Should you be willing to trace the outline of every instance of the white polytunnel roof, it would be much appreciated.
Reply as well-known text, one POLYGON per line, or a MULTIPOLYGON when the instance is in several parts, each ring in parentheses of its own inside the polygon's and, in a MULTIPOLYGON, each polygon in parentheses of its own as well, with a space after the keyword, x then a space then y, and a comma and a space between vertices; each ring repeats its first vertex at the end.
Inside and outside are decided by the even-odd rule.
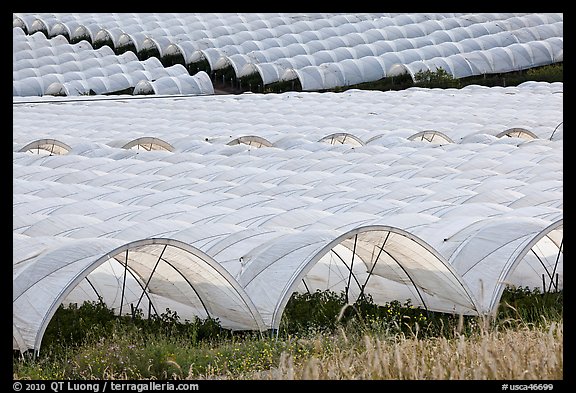
POLYGON ((199 95, 214 94, 214 89, 209 75, 205 71, 201 71, 192 76, 185 74, 177 76, 165 76, 152 81, 148 80, 142 80, 135 85, 133 95, 146 95, 150 94, 167 95, 183 94, 188 95, 199 95))
POLYGON ((129 314, 132 308, 160 314, 167 307, 177 312, 184 320, 199 315, 217 318, 224 327, 236 329, 262 329, 262 322, 257 311, 229 273, 210 257, 192 246, 172 239, 155 239, 149 238, 124 244, 116 239, 86 239, 64 242, 36 256, 20 269, 18 261, 14 260, 13 319, 14 347, 21 350, 34 349, 39 350, 43 334, 51 317, 61 303, 71 303, 88 299, 101 300, 119 313, 129 314))
MULTIPOLYGON (((91 45, 85 41, 74 44, 62 44, 35 49, 19 50, 14 49, 13 84, 14 96, 71 95, 106 94, 122 92, 133 89, 135 94, 214 94, 212 83, 208 75, 204 71, 191 76, 181 63, 165 68, 157 57, 153 57, 140 61, 135 53, 128 51, 117 56, 110 47, 106 46, 93 50, 91 45), (32 75, 29 70, 37 70, 32 75), (43 55, 42 50, 47 51, 43 55)), ((51 41, 44 37, 47 42, 51 41)))
POLYGON ((467 241, 459 244, 458 248, 451 252, 451 264, 475 293, 480 294, 479 300, 482 310, 491 310, 497 307, 497 300, 506 286, 510 284, 526 287, 541 287, 543 282, 546 286, 545 290, 558 285, 562 288, 563 266, 560 262, 563 242, 559 238, 563 228, 562 220, 550 224, 549 221, 526 217, 512 220, 505 218, 497 218, 472 225, 446 240, 447 247, 451 248, 450 242, 454 239, 458 242, 461 235, 469 236, 467 241), (522 260, 522 268, 513 270, 522 260), (473 230, 474 236, 469 235, 473 230))
MULTIPOLYGON (((440 64, 456 78, 498 72, 506 67, 506 59, 496 59, 495 62, 505 62, 502 66, 494 65, 488 69, 471 65, 463 64, 456 68, 449 64, 459 60, 458 56, 447 62, 441 63, 442 59, 456 55, 469 57, 468 52, 472 51, 471 44, 478 42, 476 49, 482 53, 487 50, 505 47, 516 59, 514 68, 507 71, 530 68, 539 65, 549 64, 561 60, 562 46, 562 33, 561 22, 556 22, 555 28, 548 28, 547 24, 525 27, 524 35, 530 35, 535 39, 519 43, 513 31, 502 31, 495 22, 484 22, 480 24, 459 28, 460 36, 454 34, 450 41, 438 45, 430 40, 424 39, 422 29, 413 25, 402 26, 422 35, 407 39, 404 34, 399 33, 397 38, 388 39, 386 47, 377 42, 370 41, 370 37, 364 36, 364 41, 356 44, 325 45, 319 50, 306 49, 307 64, 293 63, 301 54, 281 57, 279 53, 273 54, 272 49, 261 52, 254 59, 260 63, 260 67, 246 63, 250 60, 244 56, 242 67, 235 65, 234 70, 241 70, 237 76, 242 76, 259 71, 263 80, 269 83, 274 80, 266 78, 262 71, 263 61, 276 63, 290 69, 279 80, 300 79, 303 90, 319 90, 376 80, 385 77, 390 70, 395 76, 402 67, 415 61, 436 59, 436 63, 440 64), (358 61, 381 56, 396 56, 396 61, 388 59, 388 65, 369 78, 356 71, 350 70, 338 79, 337 85, 333 86, 334 82, 324 80, 319 88, 317 84, 310 84, 309 77, 313 70, 297 72, 305 67, 317 68, 332 62, 339 65, 346 60, 354 60, 358 61), (526 54, 543 45, 548 45, 549 50, 545 51, 539 50, 539 57, 526 54), (558 49, 550 48, 548 40, 555 40, 558 49), (542 28, 544 32, 539 34, 537 28, 542 28), (472 68, 467 71, 461 70, 462 67, 472 68), (372 45, 366 49, 367 42, 372 45)), ((331 42, 345 39, 348 35, 337 37, 330 37, 331 42)), ((449 30, 453 35, 455 30, 449 30)))
POLYGON ((415 74, 421 71, 436 71, 438 68, 442 68, 455 78, 463 78, 476 75, 512 72, 562 61, 563 55, 563 41, 561 37, 552 37, 544 39, 520 43, 514 43, 504 46, 495 46, 464 52, 451 54, 446 56, 426 57, 411 62, 394 64, 389 70, 388 75, 392 76, 407 72, 415 79, 415 74))
POLYGON ((506 284, 550 289, 563 289, 563 83, 529 82, 513 87, 468 86, 461 89, 410 88, 402 91, 291 92, 275 94, 171 96, 13 97, 13 345, 16 350, 40 349, 43 332, 59 304, 101 299, 126 314, 132 303, 147 312, 162 312, 167 306, 185 318, 216 316, 227 329, 278 329, 284 308, 294 292, 324 289, 347 292, 351 302, 364 292, 380 304, 405 299, 426 310, 470 315, 494 313, 506 284), (122 297, 122 277, 129 278, 122 297))
MULTIPOLYGON (((288 14, 284 13, 250 14, 225 13, 216 15, 203 13, 145 14, 35 14, 13 13, 13 41, 17 43, 40 35, 45 43, 67 40, 89 46, 132 51, 139 55, 149 52, 147 56, 180 56, 187 66, 205 60, 212 72, 231 66, 238 78, 258 73, 265 85, 284 80, 298 79, 304 91, 324 90, 373 81, 407 72, 414 76, 415 72, 443 68, 456 78, 478 75, 522 70, 563 61, 563 13, 449 13, 403 14, 370 13, 364 14, 288 14), (342 61, 362 64, 342 71, 342 61), (329 77, 332 73, 343 74, 333 78, 329 77)), ((14 49, 14 61, 32 51, 40 53, 43 48, 22 51, 14 49)))
POLYGON ((447 312, 464 309, 475 309, 474 301, 449 265, 424 244, 401 230, 382 226, 369 226, 356 229, 339 236, 335 231, 314 231, 284 236, 260 247, 257 253, 244 255, 243 260, 248 266, 238 279, 252 298, 259 299, 257 305, 265 321, 275 327, 279 326, 281 313, 293 291, 303 282, 309 290, 320 289, 344 290, 351 296, 358 297, 361 292, 370 293, 375 301, 384 303, 393 300, 387 297, 387 285, 405 287, 403 293, 416 305, 427 307, 427 303, 433 304, 435 295, 444 298, 440 302, 447 312), (306 283, 307 274, 312 270, 326 268, 335 274, 312 275, 310 282, 306 283), (271 270, 276 273, 272 276, 266 273, 271 270), (354 261, 358 267, 354 270, 354 261))

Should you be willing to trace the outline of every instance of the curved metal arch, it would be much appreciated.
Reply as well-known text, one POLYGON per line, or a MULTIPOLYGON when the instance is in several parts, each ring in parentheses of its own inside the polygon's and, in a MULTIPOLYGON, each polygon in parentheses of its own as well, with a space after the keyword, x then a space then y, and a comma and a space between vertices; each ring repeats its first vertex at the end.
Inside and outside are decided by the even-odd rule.
POLYGON ((262 137, 253 135, 248 135, 244 136, 241 136, 234 139, 227 143, 227 145, 234 145, 243 144, 259 148, 264 147, 271 147, 272 143, 266 139, 262 137))
POLYGON ((455 143, 452 139, 445 134, 439 131, 433 130, 424 130, 408 137, 408 140, 414 141, 418 140, 419 141, 426 141, 432 143, 455 143))
POLYGON ((365 142, 366 146, 367 145, 373 142, 378 139, 382 138, 386 136, 385 134, 378 134, 371 137, 367 140, 365 142))
MULTIPOLYGON (((323 256, 331 251, 336 246, 340 244, 345 240, 354 237, 361 233, 374 231, 391 232, 398 234, 407 238, 420 245, 434 256, 457 280, 475 310, 481 310, 476 299, 472 294, 467 285, 453 267, 449 264, 447 260, 430 245, 418 237, 402 229, 386 225, 367 225, 355 228, 344 233, 328 243, 318 252, 309 258, 306 264, 298 271, 294 273, 288 285, 285 287, 272 315, 271 328, 278 330, 280 323, 282 314, 292 294, 311 269, 323 256)), ((409 279, 413 282, 411 277, 408 275, 409 279)))
POLYGON ((557 130, 558 130, 560 126, 563 126, 563 121, 561 121, 554 129, 552 133, 549 138, 550 141, 552 141, 552 139, 557 130))
MULTIPOLYGON (((507 269, 506 268, 499 280, 497 281, 490 305, 490 310, 494 315, 497 311, 497 307, 505 288, 506 278, 512 274, 515 268, 541 239, 547 236, 552 232, 563 226, 563 219, 559 219, 545 228, 532 238, 528 244, 519 252, 507 269)), ((563 252, 561 250, 563 245, 562 241, 558 246, 558 253, 563 252)))
MULTIPOLYGON (((139 278, 132 269, 129 269, 127 264, 128 258, 128 249, 126 249, 126 255, 124 265, 123 285, 122 290, 120 306, 119 315, 123 314, 122 313, 122 307, 123 303, 122 302, 124 297, 124 293, 126 277, 127 277, 126 273, 130 273, 130 274, 135 281, 146 295, 150 304, 154 304, 153 303, 149 296, 146 292, 139 278)), ((158 314, 154 306, 153 306, 156 313, 158 316, 158 314)), ((89 281, 87 275, 86 280, 89 281)), ((93 287, 95 291, 96 292, 95 288, 93 287)))
MULTIPOLYGON (((38 353, 40 349, 42 338, 49 323, 60 305, 72 290, 94 270, 103 263, 132 248, 154 244, 162 244, 178 248, 199 258, 214 270, 229 283, 236 293, 244 302, 260 331, 262 331, 266 329, 263 321, 258 311, 250 299, 231 274, 217 263, 212 257, 200 250, 186 243, 175 239, 165 238, 148 238, 130 242, 116 248, 97 258, 79 274, 72 280, 67 285, 54 300, 44 316, 37 333, 34 345, 35 352, 38 353)), ((204 303, 190 282, 188 282, 203 304, 204 303)))
MULTIPOLYGON (((395 257, 387 251, 384 250, 384 246, 388 239, 390 235, 391 231, 388 231, 385 239, 380 248, 377 258, 376 258, 368 276, 362 286, 358 281, 352 270, 354 260, 354 256, 357 255, 355 251, 358 234, 355 234, 355 238, 354 247, 352 251, 353 255, 350 266, 349 268, 342 258, 341 260, 349 271, 348 284, 346 288, 346 299, 348 299, 348 289, 349 291, 351 277, 353 277, 357 284, 360 289, 360 295, 361 297, 364 293, 365 288, 380 257, 381 254, 384 253, 390 257, 400 268, 408 278, 412 284, 416 291, 416 295, 417 295, 427 311, 428 311, 428 308, 421 293, 416 284, 409 273, 395 257)), ((349 249, 348 247, 344 246, 345 247, 349 249)))
POLYGON ((501 132, 496 135, 497 138, 501 138, 505 136, 510 137, 515 137, 530 140, 534 139, 538 139, 538 136, 531 131, 524 128, 518 127, 513 127, 515 128, 510 128, 505 130, 501 132))
POLYGON ((318 142, 323 142, 333 144, 333 145, 338 143, 341 144, 349 144, 355 146, 359 145, 363 147, 366 143, 359 138, 352 134, 342 132, 340 133, 333 133, 326 136, 318 140, 318 142))
POLYGON ((122 146, 123 149, 134 149, 132 148, 147 150, 147 151, 156 150, 166 150, 171 152, 174 151, 174 147, 167 142, 161 139, 153 137, 140 137, 129 142, 122 146))
POLYGON ((49 155, 63 155, 68 153, 73 149, 65 143, 55 139, 40 139, 29 143, 20 149, 19 152, 25 152, 29 151, 35 153, 40 154, 40 150, 45 151, 49 153, 49 155))
MULTIPOLYGON (((153 303, 150 298, 146 290, 148 287, 151 280, 155 273, 156 268, 159 264, 161 260, 162 261, 169 265, 179 273, 179 274, 188 284, 192 289, 198 298, 208 316, 210 317, 210 313, 204 302, 190 281, 174 267, 171 263, 164 259, 162 257, 168 246, 169 245, 165 244, 163 249, 154 266, 150 275, 146 281, 146 282, 143 288, 141 284, 142 283, 138 283, 142 289, 142 292, 134 309, 138 309, 141 301, 145 294, 151 305, 153 303)), ((127 259, 128 253, 128 249, 126 252, 126 258, 125 271, 127 271, 128 266, 127 259)), ((152 305, 156 313, 157 314, 156 307, 152 305)), ((122 297, 121 304, 122 305, 123 298, 122 297)), ((124 274, 124 278, 126 277, 124 274)), ((124 285, 123 288, 124 291, 124 285)))
MULTIPOLYGON (((132 276, 143 291, 143 293, 147 298, 149 302, 154 310, 155 314, 158 315, 158 313, 148 293, 145 292, 145 287, 143 287, 141 282, 139 281, 137 276, 132 270, 128 269, 124 270, 130 273, 131 277, 132 276)), ((84 278, 92 290, 96 295, 98 299, 102 300, 102 297, 96 288, 92 283, 88 276, 84 278)), ((119 315, 121 315, 122 305, 122 303, 121 303, 119 315)), ((123 295, 122 293, 122 297, 123 299, 123 295)), ((126 278, 126 276, 123 277, 126 278)))
MULTIPOLYGON (((346 262, 333 248, 329 252, 333 253, 336 256, 349 272, 347 288, 349 288, 350 284, 351 278, 354 278, 354 280, 360 289, 361 285, 357 278, 353 273, 353 259, 350 265, 349 266, 346 262)), ((348 293, 347 291, 346 295, 347 297, 348 293)), ((301 280, 304 281, 304 278, 301 280)))

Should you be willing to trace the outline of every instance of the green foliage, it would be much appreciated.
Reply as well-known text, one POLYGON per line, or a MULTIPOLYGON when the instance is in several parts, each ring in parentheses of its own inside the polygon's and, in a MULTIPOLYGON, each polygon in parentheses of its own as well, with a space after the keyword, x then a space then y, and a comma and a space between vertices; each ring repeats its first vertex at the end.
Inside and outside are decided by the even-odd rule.
POLYGON ((415 335, 422 338, 426 337, 451 336, 455 334, 471 334, 480 328, 476 317, 442 313, 434 313, 413 305, 409 299, 402 303, 398 299, 385 304, 376 304, 370 295, 361 296, 354 304, 347 304, 345 294, 328 291, 317 291, 313 293, 294 293, 284 311, 280 327, 280 335, 294 335, 309 336, 320 333, 333 333, 338 329, 344 329, 349 332, 361 334, 382 334, 389 336, 400 334, 409 335, 415 335))
POLYGON ((294 293, 285 308, 283 313, 280 327, 280 331, 287 334, 306 333, 313 333, 317 331, 332 331, 337 327, 338 317, 342 308, 346 303, 344 293, 338 294, 331 291, 317 291, 312 293, 294 293))
POLYGON ((159 50, 155 46, 153 47, 147 48, 142 50, 137 53, 137 56, 139 60, 143 61, 149 58, 154 57, 159 58, 157 59, 161 60, 161 58, 159 50))
MULTIPOLYGON (((295 91, 302 92, 302 87, 299 79, 292 79, 285 81, 279 81, 269 84, 265 86, 262 92, 265 93, 280 93, 288 91, 295 91)), ((260 77, 260 81, 262 81, 260 77)))
POLYGON ((524 329, 527 325, 546 328, 550 322, 561 321, 563 313, 563 292, 542 293, 538 290, 510 287, 504 291, 498 316, 487 325, 477 317, 430 312, 406 302, 395 301, 382 305, 376 304, 370 296, 361 297, 353 304, 347 304, 345 294, 326 291, 293 294, 285 309, 278 335, 263 335, 257 332, 232 332, 222 328, 216 319, 195 319, 182 321, 175 311, 168 309, 163 313, 145 318, 139 309, 131 316, 118 317, 101 302, 87 302, 80 306, 60 307, 47 328, 39 357, 13 355, 13 374, 19 379, 156 379, 193 378, 203 375, 232 375, 236 378, 276 367, 283 357, 290 356, 296 361, 307 361, 313 357, 320 358, 356 342, 363 343, 362 337, 369 336, 393 340, 399 336, 423 339, 466 337, 476 337, 488 328, 524 329), (346 344, 342 343, 342 334, 352 339, 346 344))
POLYGON ((343 87, 339 87, 333 90, 337 92, 345 91, 350 89, 373 90, 388 91, 392 90, 396 91, 401 90, 414 86, 414 82, 411 77, 409 73, 405 73, 397 76, 383 78, 379 80, 371 82, 365 82, 360 84, 343 87))
POLYGON ((402 90, 413 86, 428 87, 463 87, 472 84, 491 87, 496 86, 514 86, 527 81, 536 81, 559 82, 563 82, 563 62, 523 70, 504 73, 477 75, 455 80, 448 75, 444 75, 444 72, 437 73, 429 72, 422 72, 419 76, 417 73, 419 79, 424 79, 420 83, 414 82, 408 73, 392 77, 387 77, 377 81, 364 83, 345 87, 339 87, 334 91, 344 91, 350 89, 379 90, 381 91, 396 90, 402 90), (427 76, 431 78, 428 86, 423 86, 427 76))
POLYGON ((517 326, 521 324, 536 324, 541 325, 548 320, 561 320, 563 313, 563 291, 545 292, 537 288, 508 286, 503 293, 501 299, 497 317, 497 323, 504 325, 512 325, 517 326))
POLYGON ((196 62, 188 63, 186 67, 190 75, 194 75, 200 71, 204 71, 210 75, 211 73, 211 69, 209 63, 206 59, 203 59, 196 62))
POLYGON ((114 332, 123 327, 129 330, 132 329, 145 337, 177 337, 185 340, 190 343, 195 344, 203 340, 218 340, 230 335, 229 331, 222 329, 218 320, 211 318, 201 319, 196 317, 191 321, 181 321, 176 312, 169 309, 159 315, 152 314, 149 318, 144 318, 142 313, 139 309, 131 316, 117 317, 112 309, 107 308, 105 304, 98 302, 86 302, 79 307, 75 303, 65 307, 61 305, 50 322, 44 335, 42 344, 43 350, 55 354, 63 348, 80 346, 97 342, 103 337, 111 336, 114 332))
POLYGON ((429 88, 459 88, 460 84, 459 80, 452 77, 447 71, 440 67, 435 71, 426 70, 417 72, 414 76, 415 86, 429 88))
POLYGON ((563 63, 557 63, 541 67, 533 68, 526 70, 526 76, 528 80, 538 81, 555 82, 563 82, 563 63))
POLYGON ((107 308, 105 304, 101 302, 87 302, 83 303, 79 308, 77 304, 71 304, 67 307, 61 305, 49 323, 43 337, 43 345, 48 349, 55 350, 60 347, 77 346, 84 342, 91 336, 95 336, 99 337, 108 335, 112 333, 114 326, 115 316, 113 310, 107 308))
POLYGON ((161 62, 164 67, 170 67, 179 64, 185 67, 186 67, 186 64, 184 56, 182 54, 178 53, 179 54, 174 54, 166 55, 161 58, 161 62))
POLYGON ((228 330, 222 329, 218 320, 210 317, 203 319, 196 317, 191 320, 181 321, 176 312, 166 308, 165 312, 158 315, 152 314, 149 319, 144 318, 141 312, 137 312, 130 320, 144 335, 154 335, 164 337, 177 337, 185 340, 193 344, 195 344, 202 340, 214 340, 229 336, 231 334, 228 330))
MULTIPOLYGON (((90 35, 88 34, 81 34, 83 35, 78 35, 69 39, 70 44, 76 44, 83 41, 87 41, 88 42, 92 45, 92 39, 90 35)), ((98 48, 93 48, 96 49, 98 48)))

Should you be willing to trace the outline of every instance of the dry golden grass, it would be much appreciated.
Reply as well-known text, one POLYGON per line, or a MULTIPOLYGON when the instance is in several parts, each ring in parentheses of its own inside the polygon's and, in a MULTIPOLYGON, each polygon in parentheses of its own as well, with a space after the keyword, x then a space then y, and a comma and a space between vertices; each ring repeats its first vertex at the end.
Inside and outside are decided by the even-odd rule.
MULTIPOLYGON (((241 379, 258 380, 464 380, 563 380, 563 323, 552 323, 547 331, 530 328, 485 332, 468 338, 461 336, 452 339, 440 338, 421 339, 408 337, 384 338, 367 336, 353 340, 342 333, 334 339, 339 343, 331 351, 324 350, 321 342, 315 343, 317 350, 307 360, 298 362, 294 357, 285 353, 281 357, 278 366, 266 371, 243 375, 241 379)), ((238 379, 239 375, 212 375, 204 377, 211 379, 238 379)))

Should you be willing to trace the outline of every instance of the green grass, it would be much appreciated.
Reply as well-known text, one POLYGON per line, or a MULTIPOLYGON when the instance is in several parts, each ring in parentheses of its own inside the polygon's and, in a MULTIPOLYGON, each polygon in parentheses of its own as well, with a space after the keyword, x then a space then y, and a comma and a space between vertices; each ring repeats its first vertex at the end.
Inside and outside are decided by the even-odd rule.
MULTIPOLYGON (((563 292, 542 293, 524 288, 511 288, 504 292, 499 313, 494 319, 430 313, 406 303, 394 302, 381 306, 375 305, 369 297, 344 308, 344 295, 326 291, 307 294, 294 294, 287 306, 277 334, 253 332, 232 332, 221 328, 217 320, 181 321, 177 314, 169 310, 159 316, 146 319, 137 313, 132 317, 115 317, 112 311, 98 303, 86 303, 78 307, 60 308, 52 320, 44 337, 41 352, 37 357, 13 353, 13 379, 299 379, 314 376, 318 379, 335 377, 346 378, 440 379, 444 376, 478 377, 479 372, 482 379, 521 378, 522 373, 540 378, 555 378, 562 373, 563 292), (486 361, 487 351, 496 354, 505 347, 515 347, 516 364, 528 370, 512 370, 512 363, 495 374, 486 361), (453 353, 437 353, 440 349, 459 352, 464 362, 454 375, 453 353), (403 358, 393 352, 413 348, 413 357, 403 358), (350 369, 330 369, 339 362, 350 362, 350 369), (444 359, 444 371, 433 359, 444 359), (547 362, 545 366, 529 359, 533 357, 547 362), (416 356, 428 359, 422 365, 416 356), (486 364, 480 372, 478 364, 486 364), (381 368, 386 363, 388 372, 381 368)), ((505 359, 496 359, 499 363, 510 360, 504 354, 505 359)))

